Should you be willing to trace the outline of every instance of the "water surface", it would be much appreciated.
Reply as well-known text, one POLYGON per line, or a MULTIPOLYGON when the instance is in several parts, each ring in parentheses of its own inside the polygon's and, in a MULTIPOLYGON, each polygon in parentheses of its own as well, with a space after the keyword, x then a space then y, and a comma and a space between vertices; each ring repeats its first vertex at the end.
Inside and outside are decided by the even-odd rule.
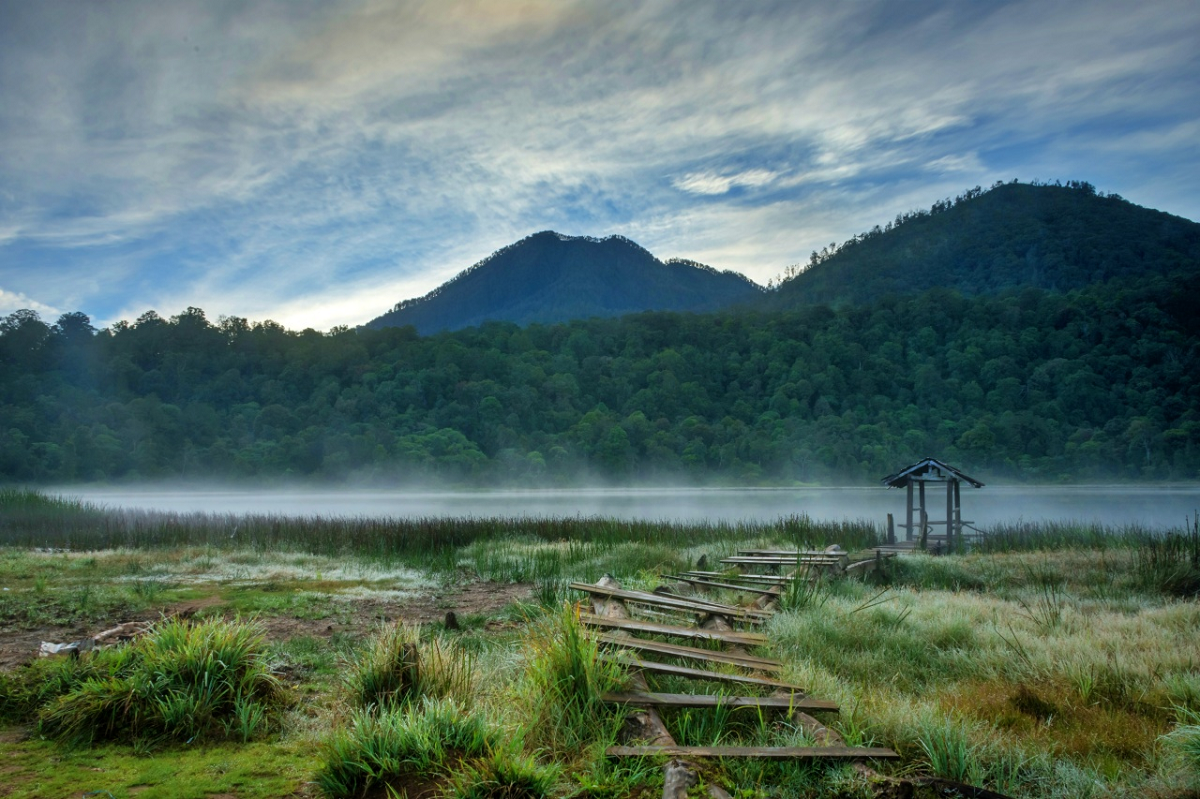
MULTIPOLYGON (((901 524, 905 510, 905 492, 878 487, 733 489, 696 488, 433 491, 322 488, 262 489, 99 488, 67 487, 54 492, 107 506, 184 512, 263 513, 290 515, 426 517, 441 516, 603 516, 630 519, 677 520, 770 521, 786 515, 806 513, 816 519, 833 520, 868 518, 882 523, 891 512, 901 524)), ((1127 486, 1054 487, 986 486, 981 489, 962 488, 963 517, 984 529, 999 521, 1064 519, 1097 520, 1110 524, 1138 524, 1158 528, 1183 525, 1200 507, 1200 485, 1155 487, 1127 486)), ((928 497, 930 520, 944 519, 945 492, 932 488, 928 497)))

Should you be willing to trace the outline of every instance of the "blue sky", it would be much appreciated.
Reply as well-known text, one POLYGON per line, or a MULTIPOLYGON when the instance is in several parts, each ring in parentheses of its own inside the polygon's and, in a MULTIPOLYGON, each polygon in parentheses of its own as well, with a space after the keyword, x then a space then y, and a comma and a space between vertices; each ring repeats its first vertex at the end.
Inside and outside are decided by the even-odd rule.
POLYGON ((1200 3, 1183 2, 921 2, 503 2, 120 1, 0 0, 0 314, 31 307, 47 318, 81 309, 100 326, 153 309, 166 317, 196 305, 209 314, 273 319, 294 328, 363 323, 405 298, 421 295, 501 246, 544 228, 575 235, 623 234, 662 257, 688 257, 765 282, 820 247, 978 184, 1011 179, 1081 179, 1149 207, 1200 220, 1200 3))

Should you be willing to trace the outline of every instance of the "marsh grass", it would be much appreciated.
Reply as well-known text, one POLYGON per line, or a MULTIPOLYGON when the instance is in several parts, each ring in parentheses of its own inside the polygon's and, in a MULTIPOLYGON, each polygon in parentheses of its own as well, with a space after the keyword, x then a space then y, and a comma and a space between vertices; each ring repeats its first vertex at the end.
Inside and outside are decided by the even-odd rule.
POLYGON ((569 758, 578 757, 582 749, 597 742, 615 738, 619 717, 601 701, 602 694, 619 689, 627 680, 622 665, 599 658, 599 645, 585 634, 574 606, 565 603, 557 612, 549 614, 531 626, 525 638, 528 653, 525 680, 521 690, 528 712, 529 744, 569 758))
POLYGON ((1136 568, 1143 587, 1176 597, 1200 597, 1200 514, 1196 515, 1190 526, 1182 530, 1167 531, 1164 535, 1147 537, 1139 543, 1137 550, 1136 568))
POLYGON ((261 627, 240 621, 213 620, 193 625, 182 621, 163 621, 140 641, 72 659, 62 659, 44 668, 37 693, 39 729, 50 737, 79 745, 101 740, 190 740, 236 736, 244 741, 264 731, 287 698, 267 662, 261 627))
POLYGON ((453 698, 467 704, 472 698, 474 671, 473 655, 453 641, 436 635, 422 642, 420 627, 394 622, 381 628, 360 652, 352 654, 347 661, 345 689, 349 701, 354 707, 365 710, 394 710, 428 698, 438 699, 453 698))
POLYGON ((347 726, 334 732, 321 746, 321 764, 315 779, 317 787, 329 797, 362 796, 372 789, 406 778, 416 778, 423 783, 446 780, 466 760, 483 757, 501 747, 500 735, 482 716, 467 709, 453 699, 426 699, 405 709, 387 709, 380 712, 355 711, 347 726))
POLYGON ((715 522, 693 523, 589 517, 391 518, 176 513, 102 508, 85 502, 19 489, 0 489, 0 545, 64 549, 72 551, 200 547, 217 552, 300 552, 330 556, 351 554, 388 563, 403 561, 433 573, 453 573, 468 565, 482 578, 524 582, 563 575, 568 567, 585 571, 589 562, 600 571, 624 572, 626 564, 686 566, 677 553, 702 544, 752 540, 810 546, 838 543, 848 549, 864 549, 881 541, 881 526, 869 520, 818 522, 805 515, 787 516, 771 522, 715 522), (520 553, 521 544, 554 545, 520 553))

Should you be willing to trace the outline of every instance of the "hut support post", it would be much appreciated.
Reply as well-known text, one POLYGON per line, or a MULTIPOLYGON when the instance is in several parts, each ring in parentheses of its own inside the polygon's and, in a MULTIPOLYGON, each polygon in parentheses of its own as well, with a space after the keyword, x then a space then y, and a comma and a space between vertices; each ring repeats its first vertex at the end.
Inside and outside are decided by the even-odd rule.
POLYGON ((887 537, 886 542, 890 545, 895 545, 896 543, 894 517, 892 513, 887 513, 887 537))
POLYGON ((927 526, 928 513, 927 512, 925 482, 922 480, 918 482, 919 512, 920 525, 921 529, 920 534, 920 540, 924 543, 926 540, 928 531, 927 526))
POLYGON ((946 520, 947 542, 947 552, 950 553, 956 551, 956 530, 954 522, 953 495, 953 488, 957 481, 952 479, 947 482, 946 499, 946 520))
POLYGON ((959 481, 954 481, 953 487, 954 501, 955 527, 961 544, 963 535, 961 513, 961 504, 960 485, 959 481))
POLYGON ((907 484, 907 506, 906 529, 906 541, 913 541, 914 526, 913 483, 910 479, 907 484))

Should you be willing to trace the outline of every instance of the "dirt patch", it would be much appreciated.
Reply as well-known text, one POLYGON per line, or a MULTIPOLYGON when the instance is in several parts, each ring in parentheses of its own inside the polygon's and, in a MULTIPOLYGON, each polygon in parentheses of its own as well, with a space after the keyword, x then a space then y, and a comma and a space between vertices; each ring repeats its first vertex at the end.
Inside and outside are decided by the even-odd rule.
POLYGON ((363 635, 369 633, 382 623, 401 621, 415 623, 442 621, 449 610, 461 617, 470 614, 491 614, 516 601, 530 597, 531 585, 482 582, 393 601, 371 599, 355 600, 348 604, 354 610, 348 621, 344 615, 341 622, 327 619, 308 619, 283 616, 262 618, 269 640, 285 640, 301 636, 327 637, 336 633, 363 635))
POLYGON ((146 610, 123 614, 89 624, 47 625, 26 629, 0 628, 0 671, 12 670, 37 659, 39 647, 42 642, 68 643, 92 636, 123 623, 155 621, 165 615, 189 617, 202 608, 220 604, 221 600, 216 596, 146 610))
MULTIPOLYGON (((360 599, 344 601, 353 612, 339 621, 297 618, 284 615, 261 618, 270 640, 285 640, 300 636, 327 637, 335 633, 367 634, 381 622, 404 621, 423 623, 441 621, 451 609, 459 616, 494 613, 512 602, 529 598, 532 585, 485 582, 476 582, 397 600, 360 599)), ((131 614, 91 626, 80 625, 46 626, 29 629, 0 629, 0 670, 13 670, 36 659, 41 642, 67 643, 96 634, 119 623, 157 620, 164 615, 189 617, 201 611, 221 606, 224 602, 217 594, 131 614)))

